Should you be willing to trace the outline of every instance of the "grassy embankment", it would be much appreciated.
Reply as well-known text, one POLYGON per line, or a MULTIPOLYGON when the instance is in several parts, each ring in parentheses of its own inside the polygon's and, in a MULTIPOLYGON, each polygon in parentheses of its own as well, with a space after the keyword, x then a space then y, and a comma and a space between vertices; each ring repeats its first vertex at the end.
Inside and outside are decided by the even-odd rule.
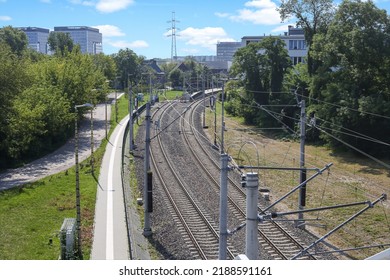
MULTIPOLYGON (((307 203, 306 208, 314 208, 324 206, 343 204, 368 200, 373 201, 384 193, 390 194, 390 172, 386 168, 367 158, 361 157, 355 154, 332 151, 322 146, 316 146, 307 144, 305 149, 306 167, 311 168, 315 167, 322 168, 329 163, 334 163, 330 169, 307 184, 307 203)), ((270 166, 278 167, 299 166, 300 154, 299 138, 293 140, 270 137, 268 132, 244 125, 242 119, 226 116, 225 148, 238 164, 270 166), (237 154, 242 147, 241 155, 237 154)), ((389 201, 379 203, 326 239, 342 249, 360 247, 369 245, 390 243, 390 208, 389 201)), ((307 229, 320 237, 356 213, 366 206, 357 206, 304 214, 305 218, 310 219, 307 229)), ((276 200, 298 185, 299 175, 298 171, 258 170, 260 186, 270 188, 271 200, 276 200)), ((289 197, 276 206, 278 211, 297 210, 298 200, 297 192, 289 197)), ((353 257, 362 259, 384 249, 383 248, 358 250, 350 252, 353 257)), ((208 134, 210 138, 214 140, 214 113, 207 109, 208 134)), ((221 122, 220 103, 217 112, 217 136, 219 141, 221 122)), ((290 219, 296 219, 297 215, 285 216, 290 219)), ((309 171, 307 178, 315 173, 309 171)))
MULTIPOLYGON (((48 177, 30 184, 0 193, 0 239, 0 259, 5 260, 9 259, 20 260, 53 260, 58 259, 60 252, 58 233, 65 218, 76 216, 75 201, 75 168, 73 167, 66 171, 48 177)), ((91 173, 90 159, 89 158, 80 163, 80 180, 82 225, 83 254, 85 259, 89 258, 91 251, 93 232, 93 223, 95 207, 97 184, 100 168, 95 168, 94 177, 91 173)), ((125 95, 118 101, 118 121, 128 115, 128 101, 125 95)), ((108 140, 103 139, 101 146, 94 153, 95 166, 100 166, 108 140)), ((182 92, 169 91, 159 100, 173 99, 182 92)), ((116 126, 114 106, 111 115, 109 137, 116 126)), ((132 176, 132 184, 136 186, 136 178, 132 176)))
MULTIPOLYGON (((64 218, 76 217, 75 200, 75 168, 73 167, 67 170, 21 187, 0 193, 0 244, 0 259, 8 259, 53 260, 58 259, 60 252, 60 245, 58 235, 64 218)), ((95 168, 94 177, 91 173, 90 159, 87 159, 80 163, 80 181, 82 225, 83 254, 85 259, 89 258, 91 250, 93 224, 97 185, 97 180, 101 168, 95 168)), ((107 142, 104 138, 101 145, 94 153, 95 166, 100 166, 107 142)), ((122 97, 118 103, 118 120, 122 119, 128 113, 127 100, 122 97)), ((112 110, 110 132, 109 136, 116 126, 114 109, 112 110)))

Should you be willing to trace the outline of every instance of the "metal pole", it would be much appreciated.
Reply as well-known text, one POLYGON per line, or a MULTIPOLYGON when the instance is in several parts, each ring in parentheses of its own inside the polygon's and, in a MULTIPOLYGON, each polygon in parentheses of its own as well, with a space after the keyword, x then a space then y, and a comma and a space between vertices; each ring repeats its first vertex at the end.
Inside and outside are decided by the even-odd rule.
POLYGON ((93 106, 91 109, 91 118, 90 122, 91 138, 91 142, 90 146, 91 152, 91 161, 90 159, 91 167, 91 172, 93 176, 94 174, 94 146, 93 129, 93 106))
MULTIPOLYGON (((217 147, 217 141, 216 137, 217 133, 217 98, 215 98, 214 107, 214 146, 217 147)), ((214 91, 213 78, 212 81, 212 96, 214 96, 214 91)))
POLYGON ((133 104, 132 100, 133 96, 132 91, 132 86, 130 81, 129 90, 129 126, 130 124, 129 133, 129 152, 132 153, 133 151, 133 147, 134 139, 133 141, 134 136, 133 129, 133 104))
POLYGON ((150 93, 149 99, 151 105, 152 99, 152 73, 150 73, 149 76, 149 95, 150 93))
POLYGON ((219 230, 220 234, 219 245, 219 260, 227 260, 227 234, 228 236, 227 229, 227 203, 228 189, 227 191, 228 185, 228 154, 221 154, 221 164, 220 187, 220 205, 219 230))
POLYGON ((115 119, 117 124, 118 122, 118 106, 117 102, 118 104, 117 93, 117 89, 115 89, 115 119))
POLYGON ((246 251, 246 255, 250 260, 254 260, 258 259, 259 252, 258 239, 258 222, 257 213, 258 191, 258 173, 247 173, 246 192, 246 251))
MULTIPOLYGON (((75 115, 76 113, 75 120, 75 166, 76 188, 76 218, 77 236, 78 234, 77 241, 77 248, 79 260, 83 258, 82 252, 81 239, 81 217, 80 196, 79 174, 78 146, 78 142, 79 138, 78 131, 78 108, 85 107, 90 107, 92 113, 93 105, 89 103, 86 103, 82 105, 75 105, 75 115)), ((94 118, 91 118, 91 122, 92 120, 94 118)), ((92 128, 92 122, 91 124, 91 128, 92 128)), ((91 129, 91 134, 93 130, 91 129)), ((92 150, 92 145, 91 148, 92 150)))
POLYGON ((205 86, 205 77, 204 70, 203 68, 202 77, 202 84, 203 100, 203 128, 207 128, 206 123, 206 103, 205 86))
POLYGON ((222 113, 221 111, 222 116, 221 133, 221 154, 225 153, 224 152, 224 133, 225 129, 224 112, 224 99, 225 91, 224 93, 225 84, 223 81, 222 88, 222 113))
POLYGON ((108 122, 107 117, 108 119, 107 114, 108 116, 107 111, 107 95, 106 93, 105 100, 105 137, 108 141, 107 137, 108 139, 108 122))
POLYGON ((79 173, 78 152, 78 114, 77 107, 75 107, 75 111, 76 115, 75 120, 75 164, 76 186, 76 217, 77 239, 77 251, 79 259, 83 258, 82 254, 81 233, 81 217, 80 196, 79 177, 79 173))
MULTIPOLYGON (((306 134, 305 136, 306 115, 305 100, 302 99, 300 103, 301 108, 300 121, 300 169, 301 167, 300 176, 300 183, 302 183, 306 181, 306 170, 304 170, 305 162, 305 140, 306 134)), ((306 184, 303 184, 299 190, 298 204, 299 210, 303 210, 306 204, 306 184)), ((303 229, 305 228, 305 224, 303 220, 303 212, 298 213, 298 220, 296 224, 299 228, 303 229)))
POLYGON ((150 236, 152 232, 151 233, 150 220, 150 214, 148 210, 148 185, 147 186, 148 178, 148 173, 150 170, 150 161, 149 163, 150 157, 150 141, 151 113, 151 105, 149 101, 146 105, 146 115, 145 119, 146 123, 145 149, 145 158, 144 165, 145 163, 144 192, 144 228, 143 235, 146 236, 150 236))

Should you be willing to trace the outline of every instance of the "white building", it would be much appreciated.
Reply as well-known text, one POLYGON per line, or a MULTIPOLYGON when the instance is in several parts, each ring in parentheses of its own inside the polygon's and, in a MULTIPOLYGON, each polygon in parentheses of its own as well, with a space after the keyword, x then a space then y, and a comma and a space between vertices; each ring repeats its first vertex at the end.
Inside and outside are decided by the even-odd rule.
MULTIPOLYGON (((294 65, 301 62, 304 62, 308 52, 303 29, 299 28, 295 28, 292 26, 288 26, 288 32, 285 32, 284 35, 279 35, 280 39, 285 40, 286 48, 291 59, 294 65)), ((262 36, 245 36, 242 38, 241 45, 243 47, 253 42, 259 42, 263 39, 267 37, 266 35, 262 36)))

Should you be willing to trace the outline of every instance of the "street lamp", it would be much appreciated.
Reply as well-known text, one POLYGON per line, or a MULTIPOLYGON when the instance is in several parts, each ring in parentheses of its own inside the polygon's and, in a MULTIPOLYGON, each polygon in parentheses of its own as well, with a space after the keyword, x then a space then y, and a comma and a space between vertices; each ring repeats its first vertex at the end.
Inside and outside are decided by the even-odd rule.
POLYGON ((79 172, 78 151, 78 115, 77 117, 78 108, 87 107, 93 108, 93 105, 89 103, 84 103, 86 104, 79 105, 75 105, 75 114, 76 112, 75 121, 75 166, 76 172, 75 170, 76 176, 76 214, 77 212, 76 224, 78 237, 77 238, 77 250, 79 258, 79 260, 83 258, 82 254, 81 243, 81 229, 80 224, 81 220, 80 201, 80 197, 79 176, 79 172))

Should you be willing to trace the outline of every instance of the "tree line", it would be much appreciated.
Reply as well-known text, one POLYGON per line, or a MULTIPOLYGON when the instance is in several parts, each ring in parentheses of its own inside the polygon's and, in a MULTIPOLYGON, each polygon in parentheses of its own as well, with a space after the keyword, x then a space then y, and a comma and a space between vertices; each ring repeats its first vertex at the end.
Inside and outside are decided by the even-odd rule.
POLYGON ((297 19, 297 26, 304 30, 308 54, 304 64, 293 65, 287 53, 284 41, 277 37, 270 36, 257 43, 251 43, 236 52, 230 74, 238 79, 230 82, 227 86, 228 98, 226 109, 232 114, 244 117, 246 122, 261 127, 282 126, 289 132, 298 132, 299 109, 298 105, 303 98, 306 102, 309 128, 306 140, 328 145, 334 149, 349 147, 378 156, 388 157, 390 137, 390 18, 386 11, 378 8, 372 1, 344 0, 337 6, 330 0, 282 0, 278 9, 283 20, 293 17, 297 19), (286 105, 281 108, 275 105, 286 105))
POLYGON ((52 33, 49 38, 49 42, 53 55, 44 55, 28 48, 28 40, 25 33, 9 25, 0 29, 0 156, 0 169, 14 167, 41 156, 57 148, 66 142, 74 133, 75 118, 81 119, 85 112, 81 109, 76 117, 75 105, 87 103, 96 104, 105 100, 109 87, 122 87, 126 84, 131 71, 136 71, 144 58, 138 56, 132 51, 128 49, 122 50, 113 55, 100 54, 96 55, 82 54, 78 45, 74 45, 70 37, 62 33, 52 33))

